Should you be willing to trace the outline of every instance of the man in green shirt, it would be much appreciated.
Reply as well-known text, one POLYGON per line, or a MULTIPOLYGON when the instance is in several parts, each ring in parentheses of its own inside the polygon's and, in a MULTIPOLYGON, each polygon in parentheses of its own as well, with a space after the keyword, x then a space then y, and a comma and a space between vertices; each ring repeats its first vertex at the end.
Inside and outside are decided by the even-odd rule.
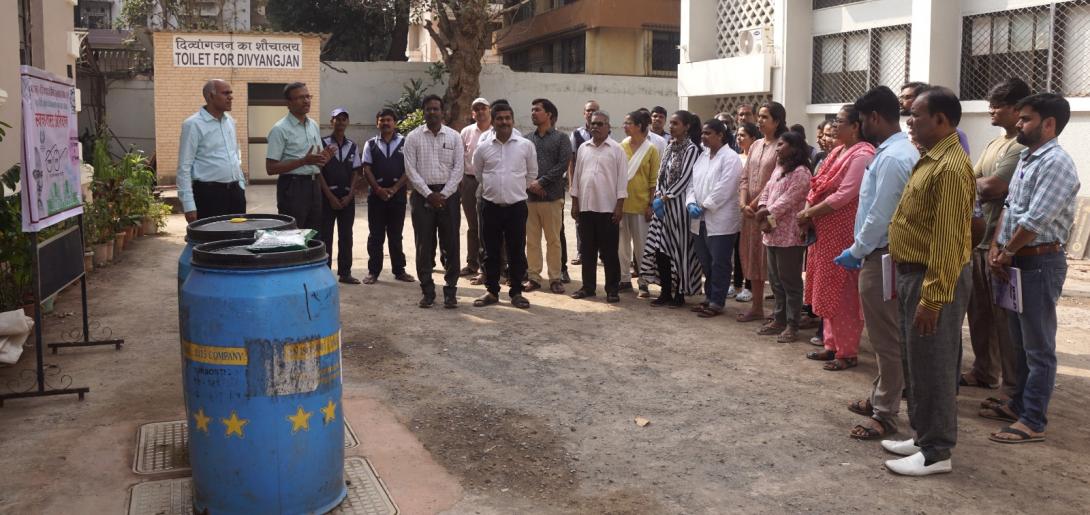
POLYGON ((960 386, 992 388, 1000 382, 1000 371, 1002 375, 1001 396, 1005 399, 1014 394, 1017 371, 1017 354, 1013 349, 1008 328, 1006 311, 995 304, 988 262, 988 249, 1007 195, 1008 187, 1018 162, 1020 153, 1025 147, 1017 142, 1019 112, 1014 106, 1031 93, 1028 86, 1022 79, 1012 78, 993 86, 988 97, 992 125, 1003 128, 1004 132, 989 143, 974 166, 980 210, 983 216, 974 219, 974 247, 971 258, 973 279, 973 287, 968 307, 968 316, 974 360, 970 371, 961 375, 960 386))
POLYGON ((303 82, 295 82, 285 86, 284 93, 289 113, 274 125, 268 135, 266 170, 268 174, 277 176, 277 209, 279 213, 294 217, 298 228, 320 230, 322 221, 322 193, 318 180, 321 169, 333 154, 335 146, 324 148, 318 123, 306 116, 311 106, 311 95, 303 82))

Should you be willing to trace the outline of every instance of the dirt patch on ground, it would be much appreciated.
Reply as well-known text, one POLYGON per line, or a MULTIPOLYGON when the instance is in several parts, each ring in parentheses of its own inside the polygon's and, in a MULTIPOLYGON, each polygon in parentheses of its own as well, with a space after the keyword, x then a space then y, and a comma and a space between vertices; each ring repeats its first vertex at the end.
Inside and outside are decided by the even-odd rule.
POLYGON ((410 428, 440 463, 463 479, 463 487, 473 492, 495 491, 508 492, 536 500, 553 500, 562 493, 576 490, 578 481, 573 464, 573 458, 563 447, 563 439, 545 425, 543 421, 511 409, 461 402, 420 410, 410 421, 410 428))
POLYGON ((359 375, 363 378, 376 379, 400 375, 414 368, 407 359, 405 354, 397 349, 388 339, 380 335, 356 335, 352 341, 343 341, 342 346, 345 374, 359 375))

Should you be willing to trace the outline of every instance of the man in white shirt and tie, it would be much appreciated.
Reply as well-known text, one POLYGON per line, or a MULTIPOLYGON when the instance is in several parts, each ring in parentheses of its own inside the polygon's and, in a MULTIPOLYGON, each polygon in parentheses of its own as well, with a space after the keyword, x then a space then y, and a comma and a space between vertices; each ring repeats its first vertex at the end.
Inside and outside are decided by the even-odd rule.
MULTIPOLYGON (((494 104, 491 113, 494 137, 482 140, 476 148, 472 163, 481 186, 481 238, 485 246, 484 261, 486 293, 474 301, 474 305, 480 307, 497 303, 500 287, 501 247, 506 245, 506 255, 511 278, 522 278, 526 273, 527 264, 525 250, 528 188, 537 176, 538 167, 535 147, 532 142, 513 133, 513 110, 509 104, 494 104)), ((520 280, 511 280, 510 293, 512 306, 524 309, 529 308, 529 302, 522 294, 523 286, 520 280)))

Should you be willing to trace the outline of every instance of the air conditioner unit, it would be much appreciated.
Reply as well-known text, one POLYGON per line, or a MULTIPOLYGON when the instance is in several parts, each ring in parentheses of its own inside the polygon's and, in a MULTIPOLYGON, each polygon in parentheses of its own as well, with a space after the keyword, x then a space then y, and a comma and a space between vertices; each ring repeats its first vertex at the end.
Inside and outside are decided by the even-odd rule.
POLYGON ((740 55, 754 55, 771 52, 772 46, 771 34, 772 28, 767 27, 757 27, 740 30, 738 34, 738 43, 740 50, 740 55))

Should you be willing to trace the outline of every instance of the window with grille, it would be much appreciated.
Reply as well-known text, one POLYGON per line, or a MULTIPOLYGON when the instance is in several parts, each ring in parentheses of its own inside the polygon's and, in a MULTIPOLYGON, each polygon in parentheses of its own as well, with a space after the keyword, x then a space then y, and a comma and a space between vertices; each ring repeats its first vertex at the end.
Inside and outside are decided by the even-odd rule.
POLYGON ((718 0, 716 6, 717 22, 717 58, 727 58, 743 55, 743 50, 739 41, 739 34, 743 31, 755 28, 768 27, 772 26, 774 14, 774 8, 772 0, 718 0))
POLYGON ((503 54, 503 61, 505 65, 509 67, 514 71, 529 71, 530 63, 530 57, 528 48, 516 51, 510 52, 503 54))
POLYGON ((1066 96, 1081 97, 1090 96, 1090 0, 1075 0, 1055 3, 1055 9, 1048 5, 968 16, 963 19, 961 98, 965 100, 984 99, 992 85, 1012 77, 1018 77, 1027 82, 1033 91, 1056 91, 1066 96))
POLYGON ((18 0, 19 36, 19 52, 21 65, 32 65, 30 48, 30 31, 29 8, 28 0, 18 0))
POLYGON ((813 0, 813 9, 817 9, 826 8, 861 2, 866 0, 813 0))
POLYGON ((883 85, 895 90, 907 81, 909 67, 910 25, 899 25, 814 37, 814 53, 811 103, 843 103, 852 102, 871 88, 883 85))
POLYGON ((585 32, 577 35, 540 43, 503 54, 503 62, 514 71, 523 71, 547 73, 585 73, 585 32))
POLYGON ((680 59, 678 47, 680 44, 680 33, 671 31, 662 31, 654 30, 652 34, 651 63, 651 68, 652 72, 672 72, 676 73, 680 59))

